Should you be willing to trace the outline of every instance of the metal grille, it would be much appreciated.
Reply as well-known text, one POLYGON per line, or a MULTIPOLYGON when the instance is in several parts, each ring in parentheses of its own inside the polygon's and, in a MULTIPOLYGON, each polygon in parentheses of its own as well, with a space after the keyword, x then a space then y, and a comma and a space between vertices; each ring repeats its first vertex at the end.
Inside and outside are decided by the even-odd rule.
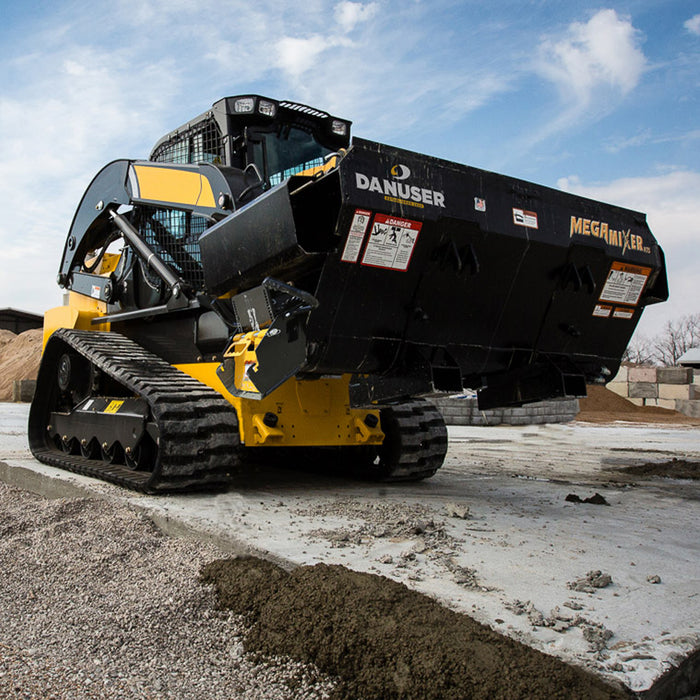
POLYGON ((323 111, 298 103, 286 101, 281 101, 279 106, 292 110, 320 118, 327 118, 331 115, 323 111))
POLYGON ((202 122, 174 136, 167 142, 159 146, 150 157, 152 161, 184 164, 191 163, 208 162, 220 164, 224 162, 224 154, 223 141, 218 127, 214 120, 210 119, 202 122))
POLYGON ((204 288, 204 277, 201 261, 201 255, 198 239, 209 223, 206 218, 192 213, 174 209, 163 209, 152 207, 142 207, 136 225, 143 239, 162 260, 170 265, 180 276, 195 288, 200 289, 204 288))

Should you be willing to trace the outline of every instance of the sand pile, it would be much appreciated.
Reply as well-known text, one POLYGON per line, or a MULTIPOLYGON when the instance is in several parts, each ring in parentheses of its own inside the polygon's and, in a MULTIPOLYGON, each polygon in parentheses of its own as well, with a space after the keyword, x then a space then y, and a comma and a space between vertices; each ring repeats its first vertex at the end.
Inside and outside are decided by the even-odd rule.
POLYGON ((0 329, 0 353, 5 345, 13 340, 17 337, 15 333, 5 329, 0 329))
POLYGON ((25 379, 35 379, 37 374, 40 361, 42 344, 42 329, 33 329, 16 335, 10 331, 2 329, 0 333, 0 401, 11 401, 13 381, 25 379))
POLYGON ((606 423, 617 421, 671 423, 700 425, 700 419, 688 417, 678 411, 650 406, 638 406, 621 396, 601 386, 587 386, 588 397, 580 400, 580 412, 577 416, 577 420, 589 422, 602 422, 606 423))

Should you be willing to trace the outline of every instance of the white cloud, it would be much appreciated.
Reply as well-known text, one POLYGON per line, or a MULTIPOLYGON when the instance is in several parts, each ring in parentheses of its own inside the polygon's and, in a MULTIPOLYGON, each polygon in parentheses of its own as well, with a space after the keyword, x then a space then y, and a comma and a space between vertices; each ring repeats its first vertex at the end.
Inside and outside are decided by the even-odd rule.
POLYGON ((0 161, 0 209, 13 213, 0 223, 0 240, 5 262, 0 279, 0 305, 39 311, 60 299, 55 277, 63 247, 74 212, 90 180, 104 164, 117 157, 146 157, 148 147, 161 133, 149 132, 158 121, 158 113, 174 89, 176 79, 170 62, 133 65, 121 51, 100 51, 86 46, 68 45, 63 49, 40 54, 29 54, 3 66, 19 78, 18 87, 0 96, 0 128, 5 146, 0 161))
POLYGON ((672 172, 656 176, 624 178, 605 184, 583 184, 576 176, 559 179, 558 186, 563 190, 646 213, 649 227, 664 251, 666 258, 670 295, 669 302, 649 307, 645 312, 640 323, 640 333, 649 336, 659 333, 667 320, 687 314, 700 312, 700 275, 697 264, 697 242, 700 238, 700 216, 698 212, 698 197, 700 193, 700 172, 685 170, 672 172))
POLYGON ((640 35, 628 19, 619 17, 614 9, 599 10, 587 23, 576 22, 570 25, 565 36, 558 39, 545 39, 539 47, 539 58, 536 68, 541 75, 553 82, 568 100, 573 100, 579 108, 589 105, 599 88, 608 88, 625 96, 637 85, 646 65, 645 56, 639 47, 640 35))
POLYGON ((356 2, 344 1, 336 5, 334 11, 335 20, 339 26, 340 34, 315 34, 304 37, 285 36, 276 42, 277 66, 294 79, 298 78, 304 73, 318 66, 321 55, 327 51, 339 47, 354 47, 355 45, 345 36, 353 30, 357 24, 367 21, 376 15, 378 10, 378 5, 374 2, 366 4, 356 2))
POLYGON ((342 30, 346 32, 352 31, 357 24, 370 20, 377 14, 378 6, 376 2, 365 4, 357 2, 344 1, 335 6, 335 17, 342 30))
POLYGON ((634 148, 649 143, 652 139, 652 134, 650 129, 644 129, 644 130, 630 137, 620 139, 608 140, 604 147, 607 152, 615 154, 628 148, 634 148))
POLYGON ((284 37, 276 43, 277 55, 277 66, 293 77, 297 78, 302 74, 312 68, 321 54, 328 49, 339 44, 339 40, 332 37, 324 37, 320 35, 314 35, 307 38, 284 37))
POLYGON ((573 22, 563 35, 544 38, 540 43, 532 67, 535 73, 557 87, 561 100, 560 110, 550 109, 552 116, 544 121, 523 139, 520 148, 526 151, 555 135, 582 124, 597 120, 613 111, 624 97, 637 86, 647 66, 647 60, 640 47, 642 37, 628 18, 620 17, 614 9, 602 9, 585 22, 573 22))
POLYGON ((691 18, 687 20, 684 24, 685 29, 693 34, 700 36, 700 14, 696 14, 691 18))
POLYGON ((622 139, 608 139, 605 144, 605 150, 611 153, 617 153, 628 148, 632 148, 648 144, 652 145, 682 143, 690 146, 695 141, 700 140, 700 129, 695 129, 677 134, 665 134, 654 136, 652 130, 647 128, 636 134, 630 137, 622 139))

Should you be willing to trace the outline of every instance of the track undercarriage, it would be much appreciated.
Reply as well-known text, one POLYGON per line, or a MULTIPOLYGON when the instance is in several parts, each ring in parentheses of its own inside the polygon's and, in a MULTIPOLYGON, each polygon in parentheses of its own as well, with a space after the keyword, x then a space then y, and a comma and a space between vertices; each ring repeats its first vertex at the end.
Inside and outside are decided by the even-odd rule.
MULTIPOLYGON (((246 458, 273 459, 276 449, 241 446, 236 410, 222 395, 140 347, 136 342, 115 333, 60 329, 51 336, 45 350, 29 421, 30 449, 44 463, 149 493, 222 487, 238 475, 246 458)), ((338 471, 365 479, 390 482, 425 479, 433 475, 441 465, 447 448, 447 432, 440 413, 429 402, 414 400, 405 403, 380 407, 381 425, 386 437, 381 445, 337 448, 285 448, 295 453, 291 463, 313 465, 324 459, 338 471)))
POLYGON ((37 458, 48 464, 148 492, 178 490, 225 483, 240 463, 240 447, 237 418, 229 403, 220 395, 119 334, 61 329, 55 332, 47 343, 37 383, 37 393, 30 412, 29 427, 30 447, 37 458))

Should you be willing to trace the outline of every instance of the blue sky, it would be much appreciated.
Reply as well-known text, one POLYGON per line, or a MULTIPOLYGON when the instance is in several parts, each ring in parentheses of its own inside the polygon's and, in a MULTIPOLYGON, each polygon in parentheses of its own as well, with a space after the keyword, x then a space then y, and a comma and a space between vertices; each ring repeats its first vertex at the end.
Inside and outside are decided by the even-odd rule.
POLYGON ((2 264, 0 304, 38 312, 61 302, 55 276, 71 216, 90 180, 105 163, 120 157, 145 158, 158 137, 201 112, 222 96, 251 92, 303 102, 352 120, 354 134, 642 210, 667 254, 672 301, 646 310, 639 332, 652 336, 669 319, 700 309, 700 4, 686 1, 632 0, 625 2, 473 0, 284 1, 102 0, 10 3, 4 0, 0 33, 0 188, 2 264))

